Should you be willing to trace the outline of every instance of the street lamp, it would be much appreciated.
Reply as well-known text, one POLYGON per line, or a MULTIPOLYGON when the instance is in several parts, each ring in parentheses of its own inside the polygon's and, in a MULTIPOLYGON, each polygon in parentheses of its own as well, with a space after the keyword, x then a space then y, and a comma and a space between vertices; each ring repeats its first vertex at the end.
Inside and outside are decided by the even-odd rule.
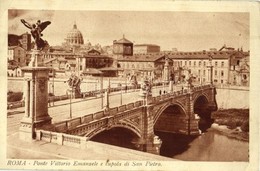
POLYGON ((71 88, 72 89, 67 89, 67 95, 69 92, 70 96, 70 118, 72 118, 72 97, 73 89, 71 88))
POLYGON ((121 89, 120 94, 120 105, 122 105, 122 87, 123 87, 121 83, 119 83, 120 91, 121 89))
POLYGON ((103 108, 103 75, 101 76, 100 87, 101 101, 101 111, 103 108))
POLYGON ((212 56, 213 55, 209 54, 209 64, 208 68, 210 68, 210 84, 213 85, 213 69, 212 60, 212 56))

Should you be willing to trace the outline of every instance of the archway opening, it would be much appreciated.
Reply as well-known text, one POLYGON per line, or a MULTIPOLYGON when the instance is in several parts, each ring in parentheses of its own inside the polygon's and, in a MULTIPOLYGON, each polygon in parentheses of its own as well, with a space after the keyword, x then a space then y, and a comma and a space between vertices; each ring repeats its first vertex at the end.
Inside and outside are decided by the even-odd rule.
POLYGON ((126 148, 133 149, 137 150, 138 149, 134 143, 133 144, 134 139, 138 138, 138 136, 132 131, 126 128, 120 127, 113 127, 113 128, 101 132, 94 136, 89 140, 93 141, 108 144, 126 148))
POLYGON ((209 103, 205 96, 201 96, 199 97, 198 97, 194 103, 194 113, 198 115, 200 119, 199 122, 199 129, 203 132, 205 132, 209 127, 210 129, 212 122, 213 124, 213 120, 211 118, 211 109, 210 111, 208 105, 209 103))
POLYGON ((182 153, 187 150, 190 146, 188 145, 197 137, 195 136, 191 136, 186 134, 188 130, 188 128, 186 115, 184 109, 180 106, 176 104, 175 104, 166 108, 159 117, 156 122, 154 126, 154 132, 162 141, 161 147, 160 150, 160 155, 173 158, 174 156, 182 153))
POLYGON ((183 128, 183 123, 185 119, 185 111, 178 105, 172 105, 168 107, 161 113, 154 126, 154 130, 156 131, 174 133, 179 133, 183 128))

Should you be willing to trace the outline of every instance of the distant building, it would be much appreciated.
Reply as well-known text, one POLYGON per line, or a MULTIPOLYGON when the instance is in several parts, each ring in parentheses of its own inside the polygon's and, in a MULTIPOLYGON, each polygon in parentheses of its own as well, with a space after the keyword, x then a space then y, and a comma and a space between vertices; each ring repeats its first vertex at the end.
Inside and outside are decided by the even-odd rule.
POLYGON ((77 64, 79 67, 79 72, 83 74, 83 75, 88 73, 88 69, 92 68, 93 69, 98 69, 106 76, 116 76, 117 74, 117 69, 112 67, 113 63, 113 58, 106 55, 103 55, 98 51, 94 49, 92 49, 88 51, 83 53, 82 52, 78 59, 77 64))
POLYGON ((136 75, 139 79, 142 77, 147 76, 151 78, 149 79, 153 79, 161 77, 164 63, 165 62, 165 58, 164 54, 155 53, 156 52, 154 51, 158 51, 160 47, 156 45, 146 44, 139 45, 138 44, 137 49, 141 50, 146 53, 140 53, 134 54, 133 51, 135 47, 133 47, 133 43, 125 38, 125 36, 123 36, 123 38, 117 41, 113 41, 113 49, 114 67, 118 68, 119 76, 124 77, 126 77, 132 75, 136 75), (155 52, 153 53, 147 53, 147 51, 150 51, 155 52))
POLYGON ((129 56, 133 55, 133 43, 125 38, 124 34, 123 37, 123 38, 119 40, 115 40, 113 43, 113 53, 114 55, 125 56, 129 56))
POLYGON ((134 45, 133 49, 133 53, 135 54, 146 53, 159 53, 160 51, 160 46, 152 44, 138 44, 134 45))
MULTIPOLYGON (((162 76, 162 74, 165 62, 165 55, 163 54, 134 54, 133 56, 129 57, 124 57, 122 56, 118 58, 118 65, 121 70, 118 75, 125 76, 123 77, 134 74, 139 78, 146 76, 147 76, 151 79, 160 79, 162 76)), ((174 63, 170 59, 169 63, 172 69, 172 64, 174 63)))
POLYGON ((9 62, 15 61, 17 65, 17 66, 21 67, 26 66, 27 59, 26 56, 26 50, 23 48, 19 46, 9 46, 8 49, 8 63, 11 63, 9 62))
POLYGON ((32 47, 31 40, 31 34, 27 33, 23 33, 25 34, 22 34, 22 38, 20 40, 22 48, 24 48, 26 51, 30 51, 32 47))
MULTIPOLYGON (((242 85, 246 85, 246 83, 242 83, 241 78, 245 78, 249 83, 249 66, 248 62, 242 66, 241 61, 245 60, 249 56, 249 52, 243 52, 243 50, 234 50, 234 48, 227 48, 223 47, 218 51, 212 49, 209 51, 202 50, 204 51, 190 52, 175 52, 169 53, 169 57, 173 60, 173 67, 175 71, 179 71, 183 73, 186 71, 190 71, 195 77, 195 82, 203 83, 210 82, 210 71, 209 66, 213 65, 213 80, 214 84, 221 84, 242 85), (210 56, 213 59, 210 62, 210 56), (244 67, 243 71, 240 69, 244 67)), ((175 80, 180 80, 181 74, 175 74, 175 80)), ((183 76, 185 77, 185 73, 183 76)))

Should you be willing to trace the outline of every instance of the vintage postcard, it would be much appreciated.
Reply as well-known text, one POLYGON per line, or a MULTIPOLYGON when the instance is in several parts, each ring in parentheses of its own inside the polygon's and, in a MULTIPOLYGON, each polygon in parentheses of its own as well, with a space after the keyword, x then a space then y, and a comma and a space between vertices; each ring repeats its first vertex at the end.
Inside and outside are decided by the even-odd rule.
POLYGON ((172 1, 67 1, 57 0, 36 2, 14 0, 1 3, 1 60, 1 114, 1 156, 0 169, 83 170, 232 170, 259 170, 259 105, 258 84, 257 80, 259 71, 259 4, 255 2, 211 1, 202 2, 172 1))

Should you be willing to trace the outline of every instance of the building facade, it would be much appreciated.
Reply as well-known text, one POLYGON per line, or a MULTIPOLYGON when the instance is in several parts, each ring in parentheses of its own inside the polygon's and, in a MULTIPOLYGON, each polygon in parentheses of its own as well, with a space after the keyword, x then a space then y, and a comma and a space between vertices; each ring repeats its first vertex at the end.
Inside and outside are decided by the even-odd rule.
POLYGON ((21 67, 26 66, 27 61, 26 50, 23 48, 19 46, 12 46, 8 47, 8 62, 10 63, 11 61, 15 61, 17 65, 17 66, 21 67))
MULTIPOLYGON (((210 67, 212 66, 213 83, 217 85, 220 84, 243 85, 246 83, 241 83, 242 77, 249 80, 249 62, 248 62, 242 66, 243 61, 249 57, 249 53, 241 50, 227 49, 222 49, 218 51, 217 50, 192 52, 175 52, 169 53, 169 57, 173 60, 173 66, 175 71, 182 71, 182 76, 187 78, 187 73, 189 73, 184 71, 189 71, 193 74, 195 82, 202 83, 210 82, 210 67), (243 76, 241 67, 246 69, 243 69, 244 77, 243 76)), ((180 80, 180 74, 175 74, 175 80, 180 80)))

